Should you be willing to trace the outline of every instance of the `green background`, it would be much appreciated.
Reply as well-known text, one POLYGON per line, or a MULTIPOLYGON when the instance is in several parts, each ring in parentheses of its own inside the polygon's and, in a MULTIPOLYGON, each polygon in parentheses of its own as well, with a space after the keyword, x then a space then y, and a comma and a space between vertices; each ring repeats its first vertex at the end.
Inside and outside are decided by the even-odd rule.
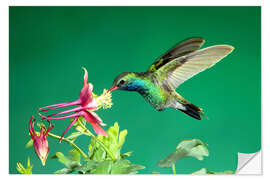
MULTIPOLYGON (((100 94, 104 88, 109 89, 113 80, 119 73, 129 71, 141 72, 146 70, 154 60, 174 45, 184 39, 191 37, 202 37, 207 41, 203 47, 219 44, 228 44, 236 47, 233 52, 214 67, 200 74, 185 82, 177 91, 189 101, 202 108, 209 119, 199 121, 171 108, 161 112, 155 110, 137 93, 118 91, 113 92, 113 108, 106 110, 100 110, 98 113, 105 123, 109 126, 118 121, 121 129, 128 129, 127 140, 121 152, 134 151, 130 158, 131 162, 147 166, 139 173, 151 173, 157 171, 164 173, 172 173, 172 170, 159 168, 156 163, 174 150, 179 141, 184 139, 197 138, 208 144, 210 156, 201 161, 190 158, 183 159, 176 164, 176 173, 190 173, 205 167, 211 171, 235 170, 237 166, 237 152, 250 153, 258 151, 261 146, 261 53, 261 7, 255 7, 10 7, 9 41, 10 55, 10 86, 9 153, 9 173, 16 173, 16 162, 26 163, 28 155, 34 165, 33 173, 51 173, 64 166, 56 161, 48 159, 47 164, 44 168, 34 153, 33 148, 26 149, 25 144, 29 139, 27 126, 31 115, 38 117, 37 112, 38 108, 47 105, 69 101, 77 99, 83 84, 83 74, 82 65, 89 70, 89 80, 94 86, 94 92, 100 94)), ((50 155, 62 150, 66 152, 70 148, 65 142, 58 144, 54 139, 49 139, 50 147, 50 155)), ((69 124, 69 120, 56 120, 52 122, 57 126, 51 131, 60 135, 69 124)), ((83 137, 78 139, 78 143, 87 149, 88 139, 83 137)))

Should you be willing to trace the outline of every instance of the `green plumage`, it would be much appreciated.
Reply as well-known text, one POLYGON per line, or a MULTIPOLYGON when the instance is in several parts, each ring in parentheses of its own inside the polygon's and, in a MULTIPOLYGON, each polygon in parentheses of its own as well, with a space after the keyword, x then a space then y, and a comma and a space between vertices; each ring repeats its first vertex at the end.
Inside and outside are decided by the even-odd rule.
POLYGON ((182 42, 170 50, 158 59, 150 66, 146 72, 139 73, 131 72, 125 72, 116 77, 113 83, 113 89, 125 90, 130 91, 135 91, 141 94, 147 102, 151 104, 156 109, 160 111, 170 107, 181 111, 196 119, 201 119, 202 109, 194 105, 187 101, 174 90, 185 81, 202 71, 212 66, 232 51, 234 47, 227 45, 218 45, 198 50, 204 42, 204 40, 200 38, 192 38, 182 42))

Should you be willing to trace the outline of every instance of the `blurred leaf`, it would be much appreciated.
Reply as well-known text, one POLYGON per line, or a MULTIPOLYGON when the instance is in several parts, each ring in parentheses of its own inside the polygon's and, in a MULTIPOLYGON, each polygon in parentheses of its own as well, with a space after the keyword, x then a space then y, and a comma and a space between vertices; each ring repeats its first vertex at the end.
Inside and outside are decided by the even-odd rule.
POLYGON ((16 167, 19 173, 20 172, 22 174, 32 174, 32 171, 33 165, 31 165, 30 161, 30 157, 28 157, 27 164, 27 168, 26 168, 20 163, 18 161, 17 166, 18 167, 16 167))
POLYGON ((27 162, 27 167, 30 167, 31 165, 30 161, 30 157, 28 157, 27 162))
POLYGON ((59 162, 63 164, 67 167, 70 168, 71 161, 61 152, 57 152, 55 155, 56 159, 57 158, 59 162))
POLYGON ((186 153, 186 156, 190 156, 195 158, 199 160, 203 160, 203 156, 209 156, 209 153, 205 143, 204 143, 198 139, 193 139, 189 140, 184 140, 179 143, 177 147, 177 149, 181 151, 186 153))
POLYGON ((137 169, 143 169, 146 167, 139 165, 132 165, 129 160, 119 160, 117 161, 113 164, 111 174, 135 174, 137 173, 137 169))
POLYGON ((73 170, 68 168, 65 168, 58 170, 53 173, 55 174, 69 174, 73 172, 73 170))
POLYGON ((160 172, 154 171, 153 170, 152 174, 160 174, 160 172))
POLYGON ((127 160, 120 160, 118 161, 113 164, 112 171, 111 173, 114 174, 128 174, 128 169, 130 165, 130 162, 127 160))
POLYGON ((127 152, 123 154, 121 154, 121 159, 123 159, 123 158, 131 156, 132 152, 132 151, 128 152, 127 152))
POLYGON ((80 153, 75 149, 69 151, 70 158, 68 158, 72 161, 75 161, 79 163, 80 163, 80 153))
POLYGON ((106 161, 100 162, 95 169, 92 170, 91 173, 96 174, 110 174, 112 167, 113 162, 109 160, 109 162, 107 159, 106 161))
POLYGON ((198 139, 192 139, 190 140, 184 140, 179 143, 176 149, 176 151, 170 154, 164 159, 158 162, 158 166, 162 168, 167 168, 172 167, 172 165, 176 163, 179 160, 186 157, 193 157, 199 160, 203 160, 203 156, 209 156, 209 154, 208 150, 203 142, 198 139))
POLYGON ((80 174, 88 174, 90 173, 92 169, 96 168, 97 164, 97 162, 93 160, 86 160, 86 163, 81 166, 78 168, 77 169, 80 174))
POLYGON ((26 143, 25 147, 28 148, 33 146, 33 140, 31 139, 26 143))
POLYGON ((88 156, 91 158, 93 155, 96 147, 95 140, 92 138, 91 138, 88 149, 89 151, 88 152, 88 156))
POLYGON ((76 138, 82 135, 82 133, 80 132, 75 132, 71 133, 68 137, 65 138, 71 140, 72 142, 76 140, 76 138))
POLYGON ((139 172, 136 170, 140 169, 144 169, 145 167, 145 166, 134 164, 132 164, 129 168, 129 174, 135 174, 139 172))
POLYGON ((234 172, 229 170, 221 172, 215 172, 207 171, 206 168, 203 168, 197 171, 192 173, 193 174, 197 175, 210 174, 234 174, 234 172))
POLYGON ((76 168, 80 167, 80 155, 78 151, 74 149, 68 152, 68 156, 65 156, 62 152, 58 152, 53 156, 50 158, 57 158, 59 162, 60 162, 66 166, 66 168, 56 171, 55 173, 59 174, 61 173, 65 174, 70 173, 76 170, 76 168))
POLYGON ((97 149, 96 150, 93 156, 93 160, 97 161, 98 162, 104 161, 106 156, 106 153, 101 147, 97 149))

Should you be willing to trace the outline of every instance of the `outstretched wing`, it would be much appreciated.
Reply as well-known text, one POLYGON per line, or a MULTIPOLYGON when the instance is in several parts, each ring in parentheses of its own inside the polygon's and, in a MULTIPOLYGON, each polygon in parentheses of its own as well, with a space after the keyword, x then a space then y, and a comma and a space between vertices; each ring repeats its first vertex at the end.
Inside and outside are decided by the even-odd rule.
POLYGON ((148 68, 147 72, 153 72, 157 70, 172 60, 176 58, 187 54, 195 51, 199 49, 203 45, 204 41, 202 38, 191 38, 184 41, 183 41, 171 49, 166 53, 160 57, 148 68))
POLYGON ((162 79, 172 87, 175 89, 176 88, 185 81, 189 79, 200 72, 214 65, 223 58, 233 51, 234 47, 227 45, 216 45, 210 47, 199 50, 181 57, 175 59, 163 66, 157 71, 155 73, 162 79))

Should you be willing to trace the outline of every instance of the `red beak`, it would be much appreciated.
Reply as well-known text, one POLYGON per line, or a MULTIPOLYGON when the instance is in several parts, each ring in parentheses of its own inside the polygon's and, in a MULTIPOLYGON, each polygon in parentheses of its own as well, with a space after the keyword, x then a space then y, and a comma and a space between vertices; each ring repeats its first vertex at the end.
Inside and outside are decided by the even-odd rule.
POLYGON ((118 86, 115 86, 111 87, 108 91, 110 92, 119 88, 118 86))

